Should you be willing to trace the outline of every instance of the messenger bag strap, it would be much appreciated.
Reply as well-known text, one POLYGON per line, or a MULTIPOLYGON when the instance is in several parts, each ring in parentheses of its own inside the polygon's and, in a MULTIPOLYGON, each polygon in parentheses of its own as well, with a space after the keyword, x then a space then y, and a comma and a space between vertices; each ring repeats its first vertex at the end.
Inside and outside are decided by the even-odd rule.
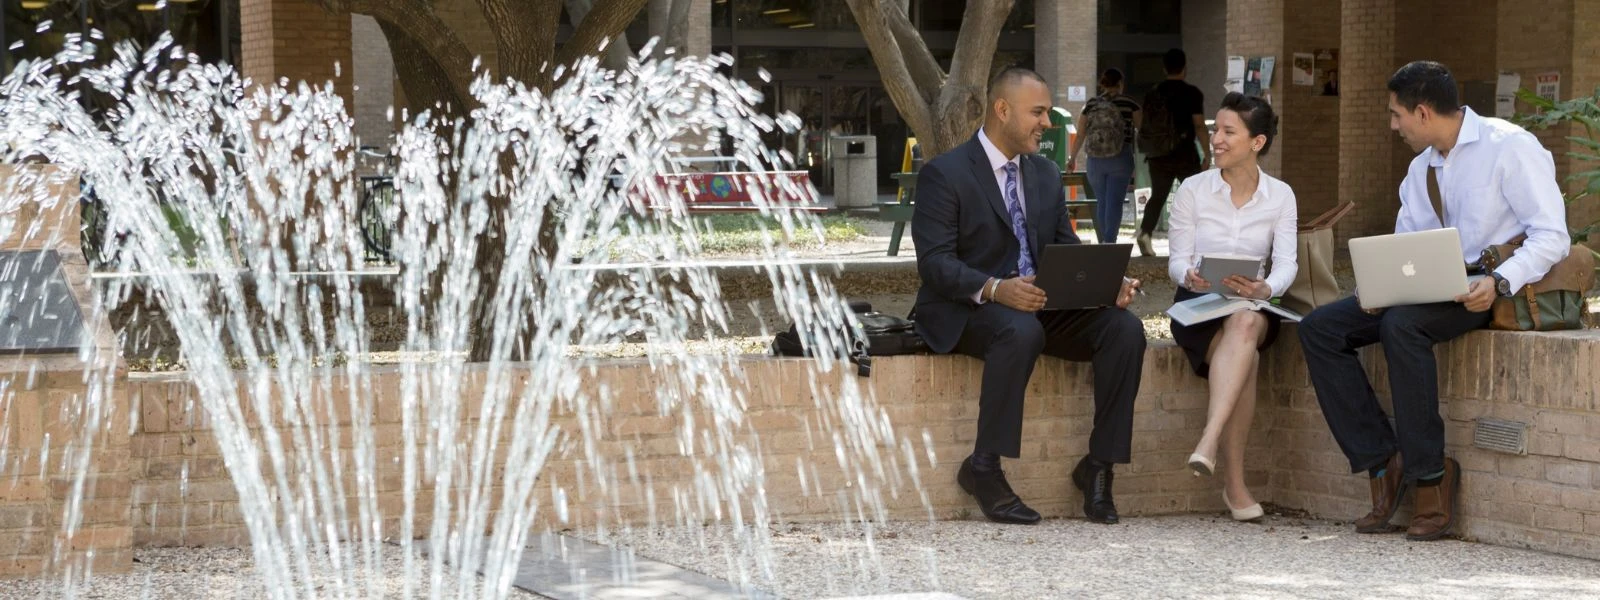
POLYGON ((1442 227, 1447 227, 1444 209, 1436 169, 1430 165, 1426 167, 1428 174, 1427 186, 1430 199, 1434 211, 1438 217, 1442 227))

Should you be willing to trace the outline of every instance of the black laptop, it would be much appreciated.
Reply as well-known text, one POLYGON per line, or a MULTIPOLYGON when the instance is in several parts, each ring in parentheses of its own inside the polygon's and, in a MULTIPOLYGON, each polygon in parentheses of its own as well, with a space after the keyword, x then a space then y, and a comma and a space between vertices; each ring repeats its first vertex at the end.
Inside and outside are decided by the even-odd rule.
POLYGON ((1037 263, 1035 286, 1046 292, 1047 300, 1043 310, 1059 310, 1093 308, 1115 305, 1131 255, 1132 244, 1055 244, 1045 246, 1037 263))

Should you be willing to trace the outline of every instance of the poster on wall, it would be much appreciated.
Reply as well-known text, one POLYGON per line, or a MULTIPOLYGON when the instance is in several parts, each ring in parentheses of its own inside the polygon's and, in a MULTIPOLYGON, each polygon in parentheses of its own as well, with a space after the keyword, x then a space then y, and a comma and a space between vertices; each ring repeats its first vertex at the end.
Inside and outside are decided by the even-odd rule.
POLYGON ((1338 76, 1338 48, 1320 49, 1315 51, 1314 65, 1316 84, 1321 86, 1321 96, 1338 96, 1339 81, 1338 76))
POLYGON ((1536 75, 1535 80, 1536 85, 1535 90, 1535 94, 1553 102, 1559 102, 1560 80, 1560 76, 1559 72, 1549 72, 1536 75))
POLYGON ((1226 92, 1243 92, 1243 85, 1245 73, 1245 57, 1241 56, 1229 56, 1227 63, 1227 73, 1224 87, 1226 92))
POLYGON ((1314 60, 1314 54, 1310 53, 1297 53, 1293 53, 1292 72, 1292 84, 1296 86, 1313 86, 1315 83, 1314 60))
POLYGON ((1243 80, 1243 93, 1248 96, 1260 96, 1263 88, 1261 77, 1261 57, 1252 57, 1247 60, 1246 68, 1243 80))
POLYGON ((1521 75, 1514 72, 1501 72, 1498 76, 1496 86, 1495 118, 1511 118, 1515 112, 1515 93, 1521 86, 1521 75))

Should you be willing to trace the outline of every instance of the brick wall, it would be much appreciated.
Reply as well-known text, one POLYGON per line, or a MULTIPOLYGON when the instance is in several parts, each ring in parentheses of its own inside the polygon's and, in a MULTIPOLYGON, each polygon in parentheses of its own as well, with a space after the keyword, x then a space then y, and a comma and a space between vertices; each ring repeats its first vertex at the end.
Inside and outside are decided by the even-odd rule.
POLYGON ((1098 61, 1098 3, 1094 0, 1070 0, 1048 1, 1034 0, 1036 21, 1034 61, 1035 68, 1050 84, 1054 95, 1053 103, 1077 116, 1084 103, 1068 101, 1068 87, 1073 86, 1084 86, 1089 95, 1096 93, 1100 68, 1098 61))
POLYGON ((1342 248, 1349 237, 1393 230, 1394 216, 1398 208, 1397 190, 1399 180, 1393 177, 1394 164, 1406 149, 1388 128, 1386 82, 1395 69, 1395 3, 1385 0, 1343 0, 1341 7, 1339 124, 1339 187, 1341 199, 1355 201, 1356 209, 1342 220, 1336 231, 1336 246, 1342 248))
MULTIPOLYGON (((1595 95, 1600 87, 1600 35, 1574 35, 1573 54, 1573 67, 1569 82, 1563 81, 1563 98, 1595 95)), ((1575 32, 1589 32, 1600 31, 1600 2, 1574 2, 1573 27, 1575 32)), ((1569 208, 1569 227, 1578 228, 1600 220, 1600 199, 1591 199, 1585 202, 1576 203, 1569 208)), ((1573 161, 1570 171, 1582 171, 1600 166, 1592 162, 1573 161)), ((1568 135, 1587 135, 1582 126, 1574 125, 1568 135)), ((1582 188, 1580 182, 1567 183, 1567 190, 1572 191, 1582 188)), ((1600 238, 1590 241, 1591 247, 1600 248, 1600 238)))
MULTIPOLYGON (((878 489, 890 519, 975 518, 971 502, 953 482, 953 471, 972 446, 981 362, 961 356, 881 357, 870 380, 837 371, 820 377, 807 359, 740 358, 745 416, 737 436, 760 454, 771 517, 782 520, 824 520, 864 516, 855 501, 863 489, 878 489), (903 466, 877 486, 862 486, 840 465, 832 424, 854 416, 827 398, 842 386, 861 384, 897 437, 893 444, 875 446, 903 466)), ((1600 387, 1585 374, 1600 366, 1600 330, 1559 334, 1475 333, 1442 347, 1443 405, 1451 451, 1466 471, 1461 534, 1470 539, 1600 558, 1600 387), (1497 454, 1470 446, 1472 421, 1482 415, 1528 423, 1528 455, 1497 454), (1505 356, 1533 369, 1509 369, 1496 362, 1505 356)), ((180 375, 144 375, 133 378, 116 402, 135 418, 130 439, 106 447, 91 508, 97 549, 156 545, 237 545, 249 542, 236 497, 209 426, 194 410, 194 387, 180 375)), ((536 498, 551 498, 552 485, 565 489, 575 510, 562 522, 551 509, 539 512, 540 526, 697 521, 710 513, 676 511, 671 499, 692 493, 691 475, 711 464, 682 454, 676 432, 683 415, 662 416, 654 390, 665 374, 637 359, 580 364, 583 388, 620 390, 591 428, 601 433, 596 448, 621 473, 628 455, 641 477, 618 476, 615 487, 599 492, 583 460, 581 445, 566 440, 542 472, 536 498)), ((1323 424, 1291 327, 1264 360, 1262 394, 1252 435, 1248 478, 1258 499, 1345 520, 1365 512, 1365 481, 1351 474, 1323 424)), ((1216 481, 1188 476, 1183 462, 1202 429, 1207 401, 1203 382, 1190 373, 1181 352, 1167 343, 1154 343, 1146 357, 1144 381, 1136 407, 1133 464, 1118 469, 1118 506, 1129 516, 1222 510, 1216 481)), ((1092 416, 1088 365, 1042 359, 1029 390, 1022 459, 1007 463, 1013 486, 1047 517, 1077 517, 1080 500, 1065 475, 1085 450, 1092 416)), ((381 367, 371 370, 380 469, 375 476, 387 534, 398 533, 400 399, 398 369, 381 367)), ((0 490, 5 539, 35 540, 51 534, 63 481, 21 477, 0 490)), ((9 438, 33 445, 53 425, 43 402, 82 383, 75 377, 41 378, 40 402, 17 404, 12 423, 43 424, 9 438)), ((1387 395, 1380 352, 1365 352, 1379 394, 1387 395)), ((553 414, 561 431, 580 431, 577 416, 564 407, 553 414)), ((466 397, 481 391, 482 372, 469 370, 463 382, 466 397)), ((41 566, 14 559, 9 574, 41 566)), ((710 415, 698 412, 695 422, 710 423, 710 415)), ((125 420, 109 432, 130 431, 125 420)), ((335 424, 348 426, 346 413, 335 424)))
POLYGON ((0 165, 0 196, 39 198, 7 207, 0 219, 8 235, 0 244, 5 251, 53 249, 59 254, 63 275, 84 317, 90 364, 73 354, 0 356, 0 577, 85 569, 103 572, 128 569, 132 556, 132 529, 128 522, 130 487, 128 460, 130 439, 125 390, 110 383, 124 376, 117 361, 114 340, 102 316, 92 310, 88 265, 80 250, 77 176, 53 167, 0 165), (79 473, 92 496, 79 507, 77 524, 67 532, 67 505, 79 473), (87 410, 87 380, 105 383, 95 388, 106 393, 97 410, 87 410), (101 418, 106 425, 89 439, 78 435, 85 418, 101 418), (67 448, 82 448, 88 443, 96 450, 80 464, 67 448))
POLYGON ((1330 0, 1237 0, 1228 4, 1226 54, 1250 57, 1276 57, 1272 86, 1267 90, 1280 120, 1280 127, 1272 150, 1260 161, 1264 170, 1288 183, 1295 191, 1302 218, 1309 219, 1332 207, 1339 198, 1339 98, 1320 96, 1320 87, 1293 86, 1291 67, 1294 53, 1339 46, 1339 4, 1330 0))
POLYGON ((349 13, 332 14, 310 0, 245 0, 240 7, 240 16, 244 75, 260 84, 274 82, 286 77, 290 82, 305 81, 318 86, 332 80, 337 92, 348 101, 352 98, 352 52, 349 13))
MULTIPOLYGON (((1285 26, 1284 20, 1286 0, 1231 0, 1227 7, 1227 56, 1257 57, 1276 56, 1281 64, 1284 44, 1285 26)), ((1283 178, 1282 161, 1286 159, 1281 146, 1260 159, 1260 167, 1269 174, 1283 178)), ((1272 87, 1266 90, 1275 103, 1281 101, 1284 78, 1275 75, 1272 87)), ((1292 117, 1285 112, 1281 117, 1287 121, 1292 117)), ((1280 68, 1275 68, 1279 75, 1284 71, 1280 68)))
POLYGON ((1321 48, 1338 48, 1340 35, 1338 3, 1325 0, 1285 0, 1284 47, 1278 58, 1274 90, 1275 107, 1283 115, 1274 153, 1281 153, 1282 177, 1295 191, 1302 220, 1308 220, 1326 211, 1339 201, 1339 133, 1340 129, 1339 96, 1321 96, 1321 86, 1293 86, 1292 62, 1295 51, 1309 53, 1321 48))
MULTIPOLYGON (((1600 365, 1600 332, 1592 330, 1554 334, 1475 332, 1440 347, 1441 411, 1445 418, 1448 451, 1463 467, 1461 536, 1468 539, 1594 558, 1600 557, 1600 399, 1593 374, 1600 365), (1472 446, 1474 422, 1481 416, 1527 423, 1527 453, 1521 456, 1482 449, 1472 446)), ((1300 507, 1320 515, 1353 519, 1371 507, 1364 477, 1349 474, 1348 463, 1336 449, 1306 379, 1305 366, 1296 346, 1277 349, 1265 376, 1276 382, 1270 403, 1271 446, 1281 458, 1271 475, 1274 498, 1281 504, 1300 507)), ((1387 397, 1387 374, 1380 351, 1367 351, 1364 358, 1380 396, 1387 397)), ((1398 523, 1409 517, 1409 501, 1398 523)))
MULTIPOLYGON (((833 424, 847 417, 806 385, 780 384, 814 378, 826 389, 863 383, 900 435, 896 446, 880 448, 893 455, 914 456, 925 487, 919 491, 899 474, 882 489, 891 518, 951 518, 972 512, 970 501, 953 483, 954 469, 972 448, 981 362, 963 357, 916 356, 879 360, 871 379, 857 380, 848 372, 817 376, 810 360, 751 358, 738 361, 745 381, 736 391, 745 398, 747 423, 758 434, 766 475, 765 497, 775 518, 790 520, 833 520, 852 513, 838 504, 859 486, 834 457, 833 424), (808 482, 802 485, 796 465, 805 464, 808 482)), ((248 540, 237 500, 207 421, 195 413, 192 385, 180 376, 136 376, 129 395, 139 417, 131 447, 133 538, 136 545, 232 545, 248 540)), ((679 453, 680 415, 661 416, 655 391, 665 376, 637 360, 595 362, 587 385, 621 389, 594 430, 607 432, 598 441, 601 455, 613 460, 631 454, 649 484, 618 477, 618 486, 596 511, 573 510, 570 521, 558 523, 553 510, 540 511, 540 525, 566 527, 607 523, 679 520, 670 499, 686 493, 695 462, 679 453), (645 499, 650 493, 658 500, 653 515, 645 499)), ((1221 499, 1211 482, 1187 476, 1184 462, 1205 420, 1205 393, 1176 348, 1161 345, 1150 352, 1135 421, 1135 462, 1118 474, 1118 506, 1129 515, 1221 510, 1221 499)), ((1078 502, 1069 491, 1065 475, 1086 450, 1092 412, 1089 366, 1046 358, 1030 386, 1023 458, 1008 467, 1013 486, 1046 516, 1079 515, 1078 502)), ((564 486, 575 507, 590 507, 597 499, 582 497, 582 446, 568 440, 541 474, 539 498, 551 498, 550 485, 564 486)), ((375 410, 379 431, 399 433, 399 369, 375 368, 374 388, 391 390, 375 410)), ((379 436, 379 464, 389 464, 400 448, 398 434, 379 436)), ((555 422, 564 431, 580 431, 576 415, 559 410, 555 422)), ((399 488, 379 485, 385 502, 398 507, 399 488)), ((384 519, 389 535, 400 531, 397 519, 384 519)), ((1265 468, 1251 475, 1258 485, 1266 484, 1265 468)), ((398 481, 398 472, 383 471, 377 479, 398 481)), ((481 386, 478 374, 469 374, 465 387, 481 386)), ((698 414, 697 422, 710 422, 709 414, 698 414)))

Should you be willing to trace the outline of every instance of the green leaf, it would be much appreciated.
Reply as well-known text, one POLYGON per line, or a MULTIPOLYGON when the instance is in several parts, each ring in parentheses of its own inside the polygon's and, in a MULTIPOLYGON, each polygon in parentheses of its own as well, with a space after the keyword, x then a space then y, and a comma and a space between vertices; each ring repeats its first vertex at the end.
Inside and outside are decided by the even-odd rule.
POLYGON ((1567 139, 1579 145, 1598 151, 1600 151, 1600 141, 1580 136, 1568 136, 1567 139))

